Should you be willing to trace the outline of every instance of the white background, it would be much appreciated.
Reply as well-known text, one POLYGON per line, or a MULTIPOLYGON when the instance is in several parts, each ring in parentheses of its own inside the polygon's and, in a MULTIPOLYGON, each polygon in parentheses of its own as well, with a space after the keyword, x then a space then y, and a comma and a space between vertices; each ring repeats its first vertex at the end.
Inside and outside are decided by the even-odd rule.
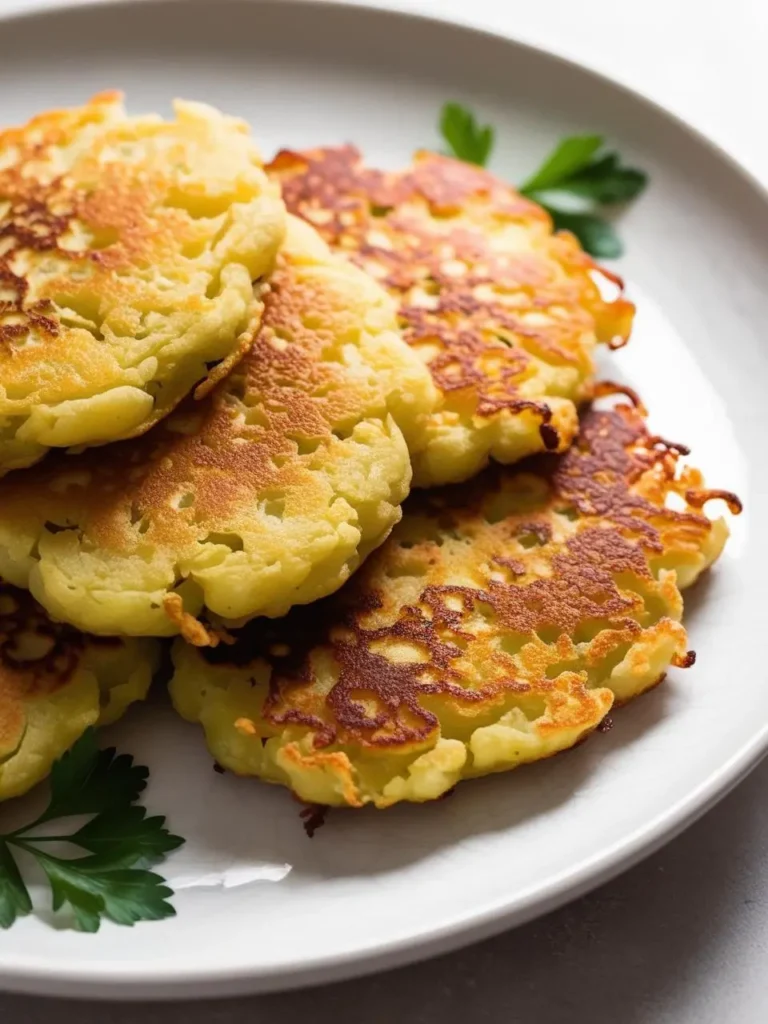
MULTIPOLYGON (((768 1019, 768 797, 768 764, 764 764, 731 796, 681 838, 637 868, 592 895, 536 923, 467 951, 388 975, 304 993, 186 1006, 125 1007, 48 1002, 0 995, 0 1020, 5 1024, 113 1024, 221 1024, 308 1021, 318 1024, 379 1024, 433 1022, 557 1024, 567 1021, 600 1024, 761 1024, 768 1019)), ((460 19, 499 29, 579 60, 639 90, 704 131, 768 185, 768 58, 768 0, 418 0, 399 0, 402 8, 451 13, 460 19)), ((24 8, 25 0, 0 0, 0 10, 24 8)))

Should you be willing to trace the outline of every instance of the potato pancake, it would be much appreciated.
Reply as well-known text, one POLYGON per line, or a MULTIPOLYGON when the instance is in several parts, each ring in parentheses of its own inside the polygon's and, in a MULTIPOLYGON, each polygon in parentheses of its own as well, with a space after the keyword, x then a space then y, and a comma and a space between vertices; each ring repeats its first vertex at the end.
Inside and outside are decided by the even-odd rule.
POLYGON ((159 660, 159 645, 153 640, 90 637, 52 620, 28 593, 0 582, 0 800, 22 794, 48 775, 54 761, 70 748, 89 726, 108 724, 118 719, 132 702, 145 698, 159 660))
POLYGON ((267 179, 244 123, 201 104, 177 101, 172 122, 155 116, 127 117, 118 93, 104 93, 83 106, 44 113, 23 126, 0 132, 0 474, 38 461, 49 448, 99 444, 142 433, 168 413, 195 385, 199 396, 243 356, 251 344, 263 307, 252 283, 271 270, 284 233, 285 215, 278 188, 267 179))
POLYGON ((483 169, 435 154, 419 153, 411 169, 395 173, 366 169, 357 150, 350 146, 301 152, 282 151, 266 169, 281 184, 287 208, 312 223, 332 247, 345 253, 384 285, 397 301, 403 336, 429 368, 442 399, 411 445, 415 486, 427 487, 469 479, 492 459, 509 464, 536 452, 567 450, 578 428, 577 405, 590 397, 594 371, 592 353, 597 340, 620 344, 628 338, 635 307, 624 299, 604 301, 595 280, 600 270, 570 233, 553 234, 550 215, 483 169))
POLYGON ((232 645, 201 651, 177 641, 170 693, 182 717, 202 724, 211 754, 226 769, 289 786, 301 799, 318 804, 385 807, 403 800, 422 801, 438 798, 462 779, 510 769, 571 747, 596 727, 614 703, 623 703, 660 682, 669 666, 690 664, 679 586, 691 583, 721 552, 728 530, 721 518, 713 522, 699 511, 706 500, 723 496, 738 510, 734 496, 703 489, 699 471, 678 466, 681 449, 651 435, 638 408, 622 404, 611 410, 586 412, 575 445, 562 456, 539 456, 516 469, 494 467, 467 486, 414 494, 391 538, 338 594, 315 607, 295 610, 283 620, 252 622, 232 645))
POLYGON ((383 542, 401 515, 400 504, 409 491, 411 468, 402 430, 411 435, 436 399, 428 371, 398 335, 394 305, 377 283, 346 260, 332 254, 311 226, 291 217, 286 243, 266 289, 264 322, 250 354, 202 403, 189 400, 142 439, 72 455, 51 456, 41 465, 0 481, 0 576, 28 589, 53 616, 95 634, 170 635, 182 631, 193 643, 215 643, 217 638, 194 618, 204 610, 230 624, 258 615, 283 615, 293 604, 310 602, 337 589, 370 551, 383 542))

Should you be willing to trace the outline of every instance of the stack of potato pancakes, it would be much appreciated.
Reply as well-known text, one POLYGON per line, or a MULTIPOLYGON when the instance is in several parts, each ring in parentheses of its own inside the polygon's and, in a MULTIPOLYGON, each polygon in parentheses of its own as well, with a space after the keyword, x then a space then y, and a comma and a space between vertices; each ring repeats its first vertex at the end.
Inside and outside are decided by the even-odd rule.
POLYGON ((679 595, 721 554, 728 528, 701 512, 707 500, 734 496, 704 489, 699 471, 679 464, 685 449, 649 432, 641 400, 629 389, 595 381, 594 349, 627 341, 634 311, 629 301, 601 297, 600 271, 569 233, 553 234, 548 214, 482 169, 427 152, 398 173, 369 170, 352 147, 281 153, 266 169, 244 123, 198 103, 177 102, 173 119, 127 116, 116 93, 0 133, 0 716, 0 799, 20 794, 40 780, 90 724, 111 722, 146 694, 167 645, 172 649, 171 700, 182 717, 201 725, 213 758, 228 770, 288 786, 305 802, 359 807, 436 799, 463 779, 512 768, 571 747, 599 725, 611 708, 656 685, 669 667, 691 664, 679 595))

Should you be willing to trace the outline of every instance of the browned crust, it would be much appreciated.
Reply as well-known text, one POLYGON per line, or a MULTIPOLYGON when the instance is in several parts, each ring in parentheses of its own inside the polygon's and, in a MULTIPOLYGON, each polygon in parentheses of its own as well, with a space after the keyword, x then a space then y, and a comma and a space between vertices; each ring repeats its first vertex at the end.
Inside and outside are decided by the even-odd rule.
MULTIPOLYGON (((315 471, 334 459, 335 425, 358 420, 372 400, 372 385, 354 379, 342 362, 323 356, 330 332, 348 313, 333 287, 328 288, 322 275, 303 275, 300 262, 283 253, 264 293, 264 320, 250 351, 203 402, 190 395, 176 412, 144 437, 84 451, 76 456, 53 453, 39 466, 1 481, 6 508, 35 509, 44 506, 49 516, 81 531, 93 547, 129 557, 146 548, 177 553, 191 550, 210 535, 236 533, 241 523, 248 524, 260 501, 299 510, 318 498, 315 471), (61 480, 86 480, 67 491, 61 480)), ((177 593, 165 596, 164 609, 191 644, 218 643, 217 636, 185 613, 177 593)), ((378 413, 387 414, 382 392, 378 413)))
MULTIPOLYGON (((674 645, 673 663, 683 668, 693 662, 681 626, 670 619, 647 618, 645 600, 677 607, 680 599, 672 577, 656 581, 648 564, 672 543, 698 551, 713 526, 693 506, 679 511, 665 507, 668 494, 684 495, 697 472, 679 469, 680 446, 667 446, 648 431, 639 409, 630 404, 604 410, 594 408, 584 416, 578 441, 563 457, 540 456, 513 470, 495 467, 468 485, 421 493, 410 498, 402 525, 338 595, 273 622, 256 621, 239 634, 233 646, 202 652, 208 662, 247 665, 263 658, 272 668, 270 691, 262 712, 267 731, 298 727, 310 730, 317 755, 333 744, 373 750, 418 749, 438 736, 444 711, 467 721, 524 700, 543 697, 553 709, 551 729, 572 728, 591 719, 586 706, 593 699, 582 675, 568 669, 586 656, 587 669, 642 640, 644 627, 656 623, 674 645), (419 585, 405 606, 394 584, 400 576, 417 576, 419 585), (317 659, 332 659, 335 675, 332 687, 318 686, 317 659), (392 651, 403 645, 418 655, 412 660, 393 660, 392 651), (562 517, 575 520, 575 528, 558 540, 564 528, 562 517), (578 659, 574 643, 590 641, 578 659), (477 678, 472 665, 483 664, 482 678, 477 678)), ((308 755, 296 748, 291 756, 305 760, 308 755)))
MULTIPOLYGON (((366 167, 354 146, 298 152, 282 150, 267 169, 281 183, 287 208, 312 223, 326 240, 380 280, 398 301, 401 326, 408 343, 425 351, 433 380, 447 401, 471 402, 474 416, 488 418, 502 412, 533 412, 540 418, 542 439, 546 450, 557 450, 559 441, 546 400, 526 397, 523 391, 536 358, 555 366, 577 367, 587 377, 592 369, 584 337, 596 332, 600 338, 623 343, 629 335, 634 307, 622 297, 611 303, 603 301, 591 275, 599 269, 571 235, 553 235, 547 213, 483 169, 433 153, 419 152, 411 168, 402 172, 383 172, 366 167), (528 232, 530 247, 497 241, 502 229, 528 232)), ((606 275, 621 287, 620 278, 606 275)))
POLYGON ((163 607, 167 616, 178 628, 179 633, 187 643, 197 647, 216 646, 219 642, 219 637, 215 631, 207 628, 195 617, 184 611, 182 598, 177 594, 173 593, 165 596, 163 600, 163 607))
POLYGON ((88 637, 64 624, 53 621, 28 592, 0 582, 0 750, 5 750, 17 740, 25 719, 25 705, 28 701, 40 699, 66 686, 79 670, 86 643, 113 646, 120 644, 119 639, 88 637), (31 658, 28 646, 31 642, 35 644, 36 656, 31 658))
MULTIPOLYGON (((159 168, 140 169, 114 155, 110 148, 119 138, 119 129, 105 121, 123 96, 119 91, 97 93, 83 107, 48 111, 30 120, 27 124, 0 132, 0 153, 4 157, 0 171, 0 380, 10 393, 27 395, 30 404, 91 397, 88 374, 97 372, 94 367, 112 368, 102 332, 105 307, 123 318, 135 313, 152 291, 141 272, 179 254, 185 243, 194 241, 193 227, 186 212, 165 201, 172 182, 159 168), (51 154, 55 147, 66 146, 79 134, 101 124, 105 132, 95 135, 91 149, 85 147, 77 162, 77 181, 71 173, 57 174, 51 154), (42 254, 56 259, 60 272, 37 279, 34 297, 30 292, 30 258, 42 254), (61 316, 59 306, 85 309, 92 326, 83 330, 61 316), (84 342, 85 331, 92 332, 92 344, 84 342), (80 234, 88 241, 76 244, 80 234)), ((248 352, 259 320, 255 315, 231 352, 205 375, 195 391, 200 398, 248 352)), ((133 437, 144 433, 172 409, 168 388, 145 419, 130 432, 133 437)), ((190 313, 203 310, 198 294, 185 297, 190 313)))

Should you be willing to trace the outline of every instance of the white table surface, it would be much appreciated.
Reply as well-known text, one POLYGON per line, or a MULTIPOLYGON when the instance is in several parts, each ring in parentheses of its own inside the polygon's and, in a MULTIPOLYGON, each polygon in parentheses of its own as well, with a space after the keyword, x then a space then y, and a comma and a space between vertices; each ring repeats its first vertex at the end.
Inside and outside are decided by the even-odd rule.
MULTIPOLYGON (((376 1024, 468 1021, 472 1024, 558 1024, 564 1022, 604 1024, 763 1024, 768 1018, 768 854, 768 763, 764 763, 738 789, 685 834, 638 867, 577 902, 534 923, 465 951, 385 975, 308 991, 250 999, 145 1006, 73 1003, 0 995, 1 1024, 217 1024, 286 1024, 311 1020, 313 1024, 376 1024)), ((399 0, 400 7, 456 13, 457 18, 500 29, 580 60, 645 93, 707 133, 768 185, 768 133, 765 128, 768 93, 768 0, 399 0)), ((0 10, 23 9, 31 0, 0 0, 0 10)))

